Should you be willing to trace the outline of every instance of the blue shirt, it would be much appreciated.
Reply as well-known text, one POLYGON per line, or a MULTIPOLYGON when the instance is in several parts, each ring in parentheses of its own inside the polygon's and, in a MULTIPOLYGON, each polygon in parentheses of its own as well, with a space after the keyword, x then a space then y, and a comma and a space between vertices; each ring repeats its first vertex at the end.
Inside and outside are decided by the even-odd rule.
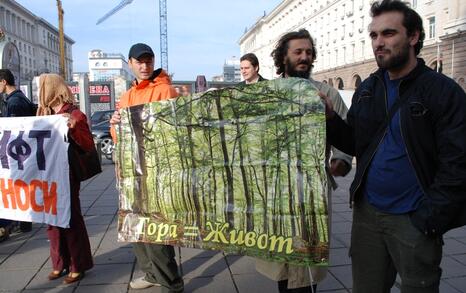
MULTIPOLYGON (((400 127, 400 115, 399 110, 394 114, 388 129, 371 162, 368 170, 364 193, 370 203, 380 210, 388 213, 397 214, 407 213, 416 209, 423 194, 422 190, 417 180, 415 171, 409 160, 400 127)), ((400 80, 390 80, 387 72, 385 72, 385 81, 387 97, 387 109, 390 109, 399 97, 399 86, 400 80)))

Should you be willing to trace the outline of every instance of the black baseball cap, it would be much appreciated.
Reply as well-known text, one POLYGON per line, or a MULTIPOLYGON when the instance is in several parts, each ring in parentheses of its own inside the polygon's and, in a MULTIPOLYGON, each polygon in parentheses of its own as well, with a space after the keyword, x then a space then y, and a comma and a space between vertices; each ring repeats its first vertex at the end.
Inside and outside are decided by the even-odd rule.
POLYGON ((128 57, 137 59, 141 57, 143 55, 149 55, 152 57, 154 57, 154 53, 151 48, 151 47, 145 44, 141 43, 137 43, 132 46, 129 51, 128 57))

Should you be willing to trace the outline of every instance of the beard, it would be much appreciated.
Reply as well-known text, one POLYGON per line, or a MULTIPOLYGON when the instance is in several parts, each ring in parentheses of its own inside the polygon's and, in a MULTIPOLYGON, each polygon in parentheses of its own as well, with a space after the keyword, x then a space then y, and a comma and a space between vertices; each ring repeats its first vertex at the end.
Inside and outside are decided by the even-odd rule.
POLYGON ((379 68, 387 70, 394 70, 402 68, 408 63, 410 54, 410 50, 409 52, 410 47, 409 43, 406 43, 401 49, 398 54, 390 56, 376 56, 376 61, 379 68))
POLYGON ((312 64, 307 61, 302 61, 293 65, 290 61, 288 57, 285 60, 285 72, 287 76, 291 77, 295 77, 309 79, 312 68, 312 64), (301 64, 309 65, 307 70, 297 70, 296 67, 301 64))

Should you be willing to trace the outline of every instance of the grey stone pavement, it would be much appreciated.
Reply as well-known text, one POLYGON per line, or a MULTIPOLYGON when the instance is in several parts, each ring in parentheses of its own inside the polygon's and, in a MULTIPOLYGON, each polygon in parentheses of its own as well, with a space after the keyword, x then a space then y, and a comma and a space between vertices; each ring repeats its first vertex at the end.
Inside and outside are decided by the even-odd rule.
MULTIPOLYGON (((48 281, 47 276, 51 269, 49 257, 49 246, 44 225, 34 223, 32 232, 13 234, 9 240, 0 244, 0 292, 32 292, 88 293, 101 292, 159 292, 155 287, 143 290, 133 290, 128 287, 131 278, 143 275, 138 269, 130 244, 117 242, 116 219, 118 194, 115 187, 114 166, 105 160, 103 173, 82 184, 81 193, 81 203, 89 235, 95 262, 94 268, 88 271, 85 278, 76 284, 67 285, 61 284, 62 280, 48 281)), ((185 292, 263 292, 272 293, 277 292, 276 283, 256 272, 253 258, 234 255, 225 255, 219 252, 182 248, 175 248, 185 283, 185 292)), ((319 284, 319 292, 351 292, 352 287, 350 258, 348 256, 351 222, 351 211, 348 205, 348 189, 352 178, 352 174, 338 180, 340 187, 333 195, 332 236, 329 274, 325 281, 319 284)), ((466 292, 466 227, 450 231, 445 236, 444 257, 442 263, 443 272, 440 293, 466 292)), ((400 292, 398 282, 391 292, 400 292)))

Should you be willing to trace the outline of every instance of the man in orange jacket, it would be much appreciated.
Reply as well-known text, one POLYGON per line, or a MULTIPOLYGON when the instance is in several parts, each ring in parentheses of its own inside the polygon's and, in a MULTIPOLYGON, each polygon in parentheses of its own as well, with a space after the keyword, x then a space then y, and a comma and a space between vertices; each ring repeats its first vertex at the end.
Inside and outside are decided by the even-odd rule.
MULTIPOLYGON (((154 54, 151 48, 145 44, 139 43, 134 45, 130 48, 128 64, 136 78, 133 82, 132 86, 121 98, 119 104, 120 108, 141 105, 148 103, 169 99, 177 96, 175 89, 171 86, 171 82, 169 77, 165 71, 160 68, 154 71, 154 54)), ((133 249, 140 267, 145 274, 143 277, 133 279, 130 283, 130 287, 134 289, 142 289, 154 286, 161 286, 162 292, 182 292, 184 288, 183 280, 178 271, 178 267, 175 258, 174 248, 169 245, 162 245, 138 242, 133 244, 133 249)), ((114 125, 120 123, 120 115, 118 111, 115 111, 110 121, 112 135, 115 141, 117 135, 114 129, 114 125)), ((142 193, 140 198, 135 200, 133 207, 133 212, 137 213, 144 209, 145 201, 142 193)), ((145 165, 143 153, 134 155, 139 161, 139 165, 145 165)), ((138 125, 142 121, 138 121, 138 115, 132 115, 133 125, 138 125)), ((142 137, 142 133, 138 133, 138 127, 135 127, 135 137, 142 137)))

